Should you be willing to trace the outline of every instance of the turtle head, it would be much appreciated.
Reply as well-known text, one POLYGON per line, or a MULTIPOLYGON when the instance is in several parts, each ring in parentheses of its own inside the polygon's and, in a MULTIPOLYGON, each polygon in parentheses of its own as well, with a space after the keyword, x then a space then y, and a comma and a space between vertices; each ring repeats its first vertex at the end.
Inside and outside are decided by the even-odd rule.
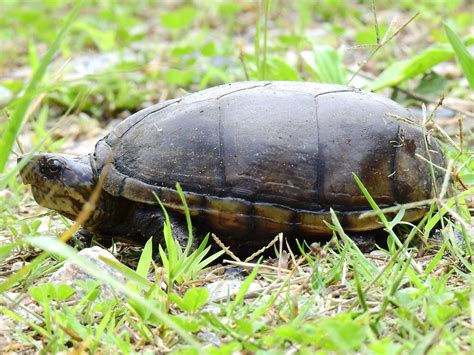
MULTIPOLYGON (((30 160, 21 168, 20 174, 24 184, 31 184, 33 195, 37 203, 44 207, 53 209, 70 219, 74 220, 82 210, 82 206, 88 201, 96 184, 96 180, 92 166, 90 156, 74 156, 70 155, 38 153, 32 156, 30 160)), ((24 158, 24 156, 18 157, 18 164, 24 158)))

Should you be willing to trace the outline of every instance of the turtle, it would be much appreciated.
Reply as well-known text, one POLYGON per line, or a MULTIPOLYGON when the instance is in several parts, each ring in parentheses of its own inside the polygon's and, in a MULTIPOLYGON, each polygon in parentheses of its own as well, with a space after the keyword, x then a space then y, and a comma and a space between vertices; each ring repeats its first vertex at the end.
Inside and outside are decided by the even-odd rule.
MULTIPOLYGON (((84 230, 103 239, 120 238, 143 243, 151 237, 161 240, 165 221, 159 200, 167 210, 177 235, 187 239, 184 209, 176 184, 180 185, 197 231, 214 233, 238 249, 245 251, 261 247, 279 233, 306 241, 310 243, 331 235, 331 210, 335 213, 343 228, 349 233, 365 233, 383 228, 377 216, 365 213, 372 210, 354 177, 358 177, 380 208, 431 199, 443 178, 443 172, 435 167, 446 167, 445 158, 437 142, 427 135, 409 110, 387 98, 349 86, 304 82, 264 81, 248 81, 221 85, 162 102, 139 111, 123 121, 96 143, 93 153, 82 156, 45 153, 37 153, 20 169, 24 184, 31 184, 34 198, 40 205, 55 210, 72 221, 76 218, 97 186, 101 191, 94 209, 83 226, 84 230)), ((410 222, 420 220, 426 213, 426 208, 420 207, 405 210, 403 220, 410 222)))

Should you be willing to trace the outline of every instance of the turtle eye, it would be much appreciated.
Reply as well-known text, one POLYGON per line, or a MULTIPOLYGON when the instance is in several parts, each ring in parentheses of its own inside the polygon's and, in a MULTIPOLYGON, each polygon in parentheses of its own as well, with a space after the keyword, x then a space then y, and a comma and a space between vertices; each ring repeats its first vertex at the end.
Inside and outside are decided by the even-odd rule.
POLYGON ((50 159, 52 160, 48 160, 47 164, 47 168, 49 175, 56 176, 62 171, 63 167, 63 165, 59 160, 55 159, 50 159))

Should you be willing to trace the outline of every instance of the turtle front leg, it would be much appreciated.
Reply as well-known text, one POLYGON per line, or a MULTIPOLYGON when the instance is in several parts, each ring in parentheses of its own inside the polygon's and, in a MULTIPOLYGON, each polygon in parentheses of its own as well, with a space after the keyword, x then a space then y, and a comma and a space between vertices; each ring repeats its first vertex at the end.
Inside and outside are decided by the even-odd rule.
POLYGON ((86 228, 81 227, 78 231, 74 233, 67 243, 72 246, 79 250, 81 250, 90 247, 91 244, 94 237, 93 233, 89 232, 86 228))
MULTIPOLYGON (((189 233, 185 219, 181 216, 177 216, 173 214, 169 216, 170 218, 171 229, 173 237, 180 244, 181 248, 185 248, 188 242, 189 238, 189 233)), ((195 237, 194 231, 192 231, 194 237, 195 237)), ((193 238, 194 242, 195 245, 195 239, 197 238, 193 238)))
MULTIPOLYGON (((130 232, 131 234, 129 239, 136 241, 143 244, 150 238, 153 237, 153 242, 156 246, 160 243, 164 248, 165 244, 164 235, 163 229, 164 230, 166 220, 162 213, 159 212, 155 209, 151 209, 146 206, 145 208, 139 209, 135 212, 131 221, 130 232)), ((186 247, 189 238, 189 234, 186 222, 182 216, 170 213, 169 216, 172 235, 182 248, 186 247)))
POLYGON ((72 246, 79 250, 80 250, 96 245, 103 247, 108 248, 112 245, 114 240, 113 236, 99 234, 94 232, 92 232, 82 226, 76 233, 74 233, 67 243, 72 246))

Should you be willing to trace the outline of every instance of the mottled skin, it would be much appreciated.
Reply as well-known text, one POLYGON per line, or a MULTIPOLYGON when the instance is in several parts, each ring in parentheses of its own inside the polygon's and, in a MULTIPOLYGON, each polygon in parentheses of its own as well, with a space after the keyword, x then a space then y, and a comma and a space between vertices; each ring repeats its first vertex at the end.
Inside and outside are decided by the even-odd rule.
MULTIPOLYGON (((353 178, 355 172, 381 208, 430 198, 434 192, 429 165, 417 156, 428 158, 423 131, 415 125, 415 119, 408 110, 388 99, 346 86, 289 82, 242 82, 212 88, 159 104, 138 112, 123 122, 97 143, 94 154, 82 157, 46 154, 35 155, 22 171, 23 182, 31 184, 36 201, 72 219, 76 217, 102 174, 103 182, 97 207, 84 226, 88 231, 106 238, 121 237, 141 242, 152 236, 161 237, 163 218, 156 197, 160 198, 169 212, 178 232, 178 240, 187 238, 182 216, 183 208, 174 184, 178 182, 182 186, 195 225, 203 232, 212 231, 239 249, 254 249, 266 244, 278 232, 312 241, 332 234, 324 222, 331 222, 330 208, 335 210, 345 230, 358 235, 381 228, 377 216, 361 217, 370 207, 353 178)), ((438 165, 444 166, 444 157, 435 141, 429 144, 431 159, 438 165)), ((406 211, 404 221, 416 221, 425 214, 423 208, 406 211)), ((436 172, 436 183, 442 179, 442 174, 436 172)))
MULTIPOLYGON (((94 174, 89 155, 83 156, 76 156, 61 154, 40 153, 32 156, 25 167, 21 169, 21 176, 24 184, 30 184, 34 198, 41 206, 55 210, 69 219, 75 220, 83 208, 84 204, 90 201, 92 194, 98 183, 98 176, 94 174)), ((115 197, 102 190, 96 203, 96 207, 91 213, 79 235, 88 238, 94 233, 103 240, 121 239, 132 240, 142 244, 151 236, 161 236, 164 223, 163 215, 156 208, 127 200, 120 197, 115 197)), ((171 213, 171 223, 178 239, 185 239, 188 235, 185 225, 171 213)), ((18 159, 18 164, 23 160, 23 156, 18 159)))

